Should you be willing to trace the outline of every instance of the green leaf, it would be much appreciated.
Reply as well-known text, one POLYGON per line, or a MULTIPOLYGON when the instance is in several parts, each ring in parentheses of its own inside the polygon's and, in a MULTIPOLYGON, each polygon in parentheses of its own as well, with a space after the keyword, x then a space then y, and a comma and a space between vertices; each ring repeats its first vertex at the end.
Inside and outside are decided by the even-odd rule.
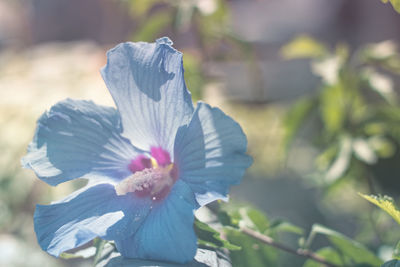
POLYGON ((344 235, 338 232, 318 224, 314 224, 311 231, 306 243, 306 247, 310 247, 311 244, 314 238, 317 234, 321 234, 327 237, 332 244, 337 248, 344 257, 345 261, 353 264, 368 264, 372 266, 379 266, 383 263, 376 255, 360 243, 356 241, 351 239, 344 235))
POLYGON ((230 226, 234 228, 239 228, 239 220, 235 218, 232 217, 227 211, 221 210, 220 210, 217 215, 220 223, 225 226, 230 226))
POLYGON ((232 262, 232 266, 239 267, 257 267, 274 266, 278 266, 277 263, 278 255, 276 249, 268 246, 234 229, 228 229, 226 232, 229 241, 235 243, 240 244, 242 248, 240 251, 231 251, 230 256, 232 262))
POLYGON ((321 90, 323 90, 320 95, 320 104, 322 119, 326 129, 328 132, 335 133, 339 131, 343 126, 346 116, 345 102, 347 97, 344 90, 345 90, 341 84, 337 84, 333 86, 327 86, 321 90))
POLYGON ((384 3, 386 3, 390 1, 391 4, 396 12, 400 13, 400 0, 380 0, 384 3))
POLYGON ((360 160, 368 164, 372 164, 376 163, 378 159, 374 151, 370 145, 369 145, 368 141, 362 138, 355 138, 352 143, 354 155, 360 160))
POLYGON ((96 254, 96 248, 92 246, 78 251, 74 253, 67 253, 65 252, 61 253, 60 258, 67 259, 84 258, 84 259, 92 257, 96 254))
MULTIPOLYGON (((315 254, 326 260, 326 261, 339 266, 343 266, 344 264, 342 260, 341 256, 338 252, 338 251, 330 247, 324 247, 315 252, 315 254)), ((307 260, 303 266, 304 267, 322 267, 326 266, 311 259, 307 260)))
POLYGON ((328 85, 333 85, 337 83, 339 79, 339 75, 340 69, 341 69, 343 64, 342 59, 339 55, 333 55, 335 56, 330 56, 322 59, 314 61, 311 63, 311 67, 312 73, 322 78, 323 82, 328 85))
POLYGON ((384 263, 381 267, 400 267, 400 261, 395 259, 384 263))
POLYGON ((362 52, 362 56, 366 59, 370 59, 379 61, 384 60, 386 60, 396 55, 397 47, 396 43, 391 40, 387 40, 382 42, 376 43, 368 44, 363 48, 362 52))
POLYGON ((99 238, 95 238, 93 241, 93 244, 96 249, 96 251, 94 259, 94 265, 98 263, 100 260, 104 247, 107 242, 106 240, 103 240, 99 238))
MULTIPOLYGON (((240 244, 242 250, 230 251, 230 257, 232 262, 232 266, 239 267, 246 267, 250 266, 254 267, 277 266, 278 252, 275 248, 268 246, 243 233, 236 228, 226 227, 225 232, 227 239, 234 244, 240 244)), ((239 207, 231 204, 223 206, 227 213, 222 216, 223 220, 225 225, 232 226, 231 220, 234 222, 233 226, 241 224, 242 225, 260 232, 267 232, 270 226, 269 220, 265 214, 255 208, 243 207, 239 207)), ((271 233, 271 237, 275 237, 274 233, 271 233)))
POLYGON ((338 143, 333 143, 319 154, 316 159, 315 161, 317 169, 321 171, 326 171, 332 163, 338 152, 338 143))
POLYGON ((308 58, 315 58, 323 56, 327 54, 327 50, 325 46, 321 43, 310 37, 305 35, 302 35, 297 37, 284 46, 282 48, 280 52, 284 59, 308 58))
POLYGON ((95 252, 94 258, 93 265, 96 265, 102 261, 110 256, 116 249, 115 245, 112 242, 100 239, 101 238, 96 238, 93 240, 93 244, 96 249, 96 254, 95 252))
POLYGON ((378 66, 396 74, 400 74, 400 57, 397 51, 397 45, 393 40, 388 40, 379 43, 369 44, 362 49, 360 55, 361 55, 360 59, 364 62, 374 66, 378 66))
POLYGON ((368 139, 368 142, 371 148, 376 152, 379 157, 384 158, 388 158, 393 156, 396 151, 395 145, 389 139, 382 136, 373 136, 368 139))
POLYGON ((400 260, 400 241, 399 241, 396 246, 393 252, 393 253, 392 257, 395 259, 400 260))
MULTIPOLYGON (((235 217, 237 218, 231 218, 234 216, 226 215, 223 216, 230 216, 228 217, 236 222, 241 221, 248 227, 253 229, 261 233, 265 233, 271 236, 276 234, 285 232, 288 233, 292 233, 300 235, 304 234, 304 230, 299 227, 292 224, 286 221, 279 219, 274 220, 270 222, 266 215, 262 212, 254 208, 245 207, 247 208, 240 208, 235 217)), ((232 226, 229 224, 223 224, 226 225, 232 226)))
POLYGON ((285 133, 284 140, 284 144, 287 149, 293 140, 300 128, 304 123, 307 118, 316 106, 316 100, 312 98, 304 98, 297 101, 293 107, 289 110, 285 117, 284 121, 285 133))
POLYGON ((394 83, 392 79, 388 76, 377 72, 374 69, 370 68, 366 68, 360 73, 363 77, 363 79, 367 81, 369 85, 369 88, 376 92, 388 103, 393 105, 397 103, 397 95, 394 89, 394 83))
POLYGON ((329 168, 326 172, 326 178, 327 182, 332 183, 344 175, 348 168, 350 164, 352 153, 352 138, 346 135, 343 135, 340 140, 340 144, 339 151, 335 159, 329 168))
POLYGON ((386 105, 384 106, 379 107, 376 109, 375 120, 378 122, 375 124, 379 124, 382 128, 383 132, 383 134, 387 134, 391 137, 393 137, 393 140, 398 142, 396 143, 399 144, 400 136, 400 107, 398 106, 392 106, 386 105))
POLYGON ((266 231, 269 227, 269 222, 267 217, 261 212, 255 209, 246 209, 247 216, 251 221, 254 226, 255 230, 256 230, 262 233, 266 231))
POLYGON ((372 60, 380 62, 383 62, 393 57, 397 54, 397 45, 394 41, 390 40, 387 40, 382 42, 369 44, 366 45, 361 52, 364 59, 368 60, 372 60))
POLYGON ((361 196, 372 203, 376 205, 389 214, 396 222, 400 224, 400 212, 396 205, 391 197, 385 196, 381 196, 367 195, 359 193, 360 197, 361 196))
POLYGON ((269 230, 272 232, 278 233, 281 232, 291 233, 299 235, 303 235, 304 234, 304 230, 301 228, 295 225, 283 220, 276 220, 272 223, 271 224, 269 230))
POLYGON ((212 248, 225 248, 229 250, 239 250, 242 248, 240 247, 230 243, 229 241, 225 240, 220 237, 220 233, 205 223, 202 222, 196 219, 195 218, 194 229, 196 234, 198 238, 198 242, 200 246, 201 245, 212 248))

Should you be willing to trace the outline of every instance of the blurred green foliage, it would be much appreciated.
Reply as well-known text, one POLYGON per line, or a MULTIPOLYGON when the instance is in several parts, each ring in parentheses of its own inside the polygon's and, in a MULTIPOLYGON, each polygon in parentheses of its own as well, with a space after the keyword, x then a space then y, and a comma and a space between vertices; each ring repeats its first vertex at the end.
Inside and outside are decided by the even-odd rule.
POLYGON ((228 58, 239 58, 247 62, 249 74, 251 74, 255 81, 255 85, 260 82, 260 77, 256 76, 260 73, 256 55, 251 44, 241 38, 232 31, 231 26, 231 15, 230 7, 227 0, 115 0, 129 10, 132 18, 138 25, 131 35, 130 40, 152 42, 156 39, 164 35, 168 35, 174 40, 178 40, 181 35, 190 35, 195 40, 194 49, 186 49, 183 46, 184 57, 185 79, 194 99, 197 100, 202 97, 202 90, 207 80, 209 80, 208 74, 204 67, 203 63, 212 60, 225 60, 228 58))
MULTIPOLYGON (((219 222, 224 226, 222 230, 225 234, 228 240, 234 244, 240 244, 242 250, 231 251, 229 255, 232 261, 232 266, 283 266, 288 263, 283 261, 285 257, 279 257, 280 254, 285 253, 282 247, 278 249, 273 246, 267 245, 251 236, 241 229, 246 228, 251 229, 274 240, 278 247, 283 244, 279 241, 282 234, 289 234, 297 236, 297 243, 282 246, 290 249, 299 256, 312 254, 321 259, 336 266, 380 266, 384 262, 370 250, 360 243, 338 232, 318 224, 314 224, 307 236, 305 230, 288 222, 280 220, 271 220, 264 214, 255 208, 235 206, 234 204, 225 204, 220 206, 217 212, 225 215, 219 217, 219 222), (318 235, 323 236, 330 245, 320 248, 315 248, 314 241, 318 235)), ((326 266, 317 262, 310 257, 306 256, 309 259, 304 262, 304 267, 317 266, 326 266)))
POLYGON ((229 30, 229 7, 225 0, 199 0, 195 1, 179 0, 118 0, 128 7, 133 18, 138 20, 139 26, 132 36, 133 41, 144 41, 151 42, 159 36, 159 34, 167 30, 171 30, 175 33, 183 32, 189 29, 195 29, 203 42, 212 41, 218 41, 226 35, 229 30))
POLYGON ((309 247, 314 238, 317 234, 324 235, 330 242, 337 253, 336 255, 340 255, 341 261, 340 266, 357 266, 363 264, 366 266, 380 266, 383 262, 372 252, 360 243, 349 238, 338 232, 318 224, 314 224, 308 237, 305 246, 309 247))
MULTIPOLYGON (((386 196, 382 196, 368 195, 360 194, 360 196, 364 198, 370 202, 374 204, 384 211, 389 215, 399 224, 400 224, 400 211, 398 207, 396 205, 391 197, 386 196)), ((399 264, 398 260, 400 259, 400 241, 398 241, 398 242, 395 248, 394 248, 392 256, 393 260, 387 262, 383 265, 381 266, 398 266, 399 264)))
POLYGON ((311 71, 322 79, 315 93, 296 102, 286 116, 285 124, 286 128, 285 143, 288 148, 307 120, 311 120, 315 128, 310 139, 314 147, 318 149, 319 155, 316 160, 316 165, 321 182, 330 185, 349 174, 354 177, 366 177, 380 179, 372 174, 370 167, 377 166, 380 160, 396 156, 397 149, 400 144, 400 109, 393 79, 400 74, 400 57, 393 42, 388 41, 376 44, 367 45, 353 52, 344 44, 340 43, 330 52, 327 46, 309 37, 302 36, 297 38, 282 48, 282 54, 286 59, 311 58, 311 71))
MULTIPOLYGON (((399 131, 400 119, 400 110, 395 82, 400 74, 400 58, 395 42, 389 41, 366 45, 353 51, 341 42, 333 49, 308 36, 300 36, 283 47, 281 51, 284 58, 294 60, 301 58, 310 58, 311 71, 321 79, 317 90, 313 94, 298 100, 287 113, 285 123, 285 146, 287 153, 290 153, 290 148, 296 138, 307 139, 310 145, 316 149, 316 172, 311 176, 318 185, 323 185, 328 189, 327 193, 336 192, 335 198, 344 196, 344 182, 358 187, 358 191, 366 190, 372 193, 387 191, 398 194, 400 190, 395 175, 398 171, 400 139, 399 131), (312 128, 311 135, 301 136, 305 125, 312 128), (350 180, 358 181, 353 184, 350 180)), ((375 267, 379 261, 373 253, 365 251, 360 244, 346 239, 340 235, 317 225, 312 228, 310 236, 320 233, 328 235, 328 239, 340 250, 335 252, 330 248, 324 248, 317 252, 332 257, 332 262, 337 264, 340 257, 346 266, 357 264, 371 264, 375 267), (343 257, 341 247, 350 255, 343 257), (358 259, 359 251, 364 251, 358 259)), ((375 238, 379 239, 380 245, 387 244, 393 245, 396 231, 386 236, 387 228, 382 227, 383 222, 377 214, 370 214, 367 224, 364 218, 358 221, 358 227, 368 229, 359 233, 366 237, 368 231, 375 234, 375 238)), ((361 196, 383 209, 397 221, 399 221, 399 212, 391 198, 370 196, 361 194, 361 196)), ((366 211, 354 210, 354 214, 359 214, 360 218, 369 217, 361 215, 366 211)), ((393 249, 393 258, 397 257, 396 248, 393 249)), ((316 263, 307 262, 311 267, 316 263)))
POLYGON ((308 58, 314 58, 321 57, 327 54, 327 50, 326 46, 310 37, 306 35, 300 35, 282 48, 281 51, 282 55, 285 59, 308 58))
POLYGON ((180 0, 121 0, 124 6, 129 8, 132 18, 137 21, 138 25, 137 29, 132 34, 131 41, 141 41, 152 42, 166 33, 176 35, 189 30, 195 35, 200 53, 192 51, 184 51, 184 57, 185 79, 195 100, 200 99, 202 95, 201 92, 205 82, 205 72, 202 68, 201 62, 208 60, 212 55, 212 51, 218 43, 227 38, 228 34, 229 12, 228 6, 224 0, 192 1, 180 0))
POLYGON ((209 248, 215 249, 216 248, 224 248, 232 251, 239 250, 242 248, 240 247, 232 244, 228 241, 222 238, 221 237, 219 232, 207 224, 202 222, 197 219, 196 218, 194 225, 195 232, 198 239, 197 243, 198 241, 199 246, 203 246, 209 248))

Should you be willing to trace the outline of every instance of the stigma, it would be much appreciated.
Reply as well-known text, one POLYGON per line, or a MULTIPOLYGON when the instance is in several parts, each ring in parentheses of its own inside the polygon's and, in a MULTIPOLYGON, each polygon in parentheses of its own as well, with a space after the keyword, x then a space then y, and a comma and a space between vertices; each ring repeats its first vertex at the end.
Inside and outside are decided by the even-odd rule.
POLYGON ((137 171, 130 176, 123 180, 115 186, 115 188, 117 195, 125 195, 129 193, 133 193, 139 197, 150 197, 153 201, 162 200, 167 196, 175 182, 177 178, 174 164, 169 164, 166 166, 160 166, 153 162, 152 167, 137 171))

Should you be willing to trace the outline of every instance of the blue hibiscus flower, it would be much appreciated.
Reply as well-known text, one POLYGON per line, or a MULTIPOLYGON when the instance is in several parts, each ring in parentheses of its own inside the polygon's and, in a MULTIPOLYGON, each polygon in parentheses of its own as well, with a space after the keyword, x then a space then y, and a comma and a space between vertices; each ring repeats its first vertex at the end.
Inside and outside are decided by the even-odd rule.
POLYGON ((78 247, 97 237, 114 241, 120 253, 125 257, 164 260, 183 263, 192 260, 197 249, 196 238, 193 228, 194 210, 217 199, 226 200, 230 185, 239 183, 246 168, 250 166, 252 159, 245 154, 247 145, 246 137, 238 124, 220 110, 201 102, 194 108, 183 78, 182 54, 174 49, 169 38, 163 38, 154 43, 122 43, 107 53, 108 62, 101 72, 107 86, 116 104, 117 109, 97 105, 92 102, 68 99, 58 103, 40 117, 34 138, 28 148, 28 152, 22 161, 24 167, 34 170, 38 177, 52 186, 77 178, 89 179, 88 185, 60 201, 47 205, 37 205, 34 217, 34 226, 38 241, 42 249, 55 256, 59 256, 64 251, 78 247))

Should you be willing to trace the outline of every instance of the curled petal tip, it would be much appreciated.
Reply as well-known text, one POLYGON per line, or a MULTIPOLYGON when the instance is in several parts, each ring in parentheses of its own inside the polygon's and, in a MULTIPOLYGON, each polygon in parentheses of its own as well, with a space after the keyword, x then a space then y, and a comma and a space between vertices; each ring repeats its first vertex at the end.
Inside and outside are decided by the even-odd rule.
POLYGON ((167 37, 162 37, 156 40, 157 45, 158 44, 165 44, 171 46, 173 45, 173 42, 167 37))

